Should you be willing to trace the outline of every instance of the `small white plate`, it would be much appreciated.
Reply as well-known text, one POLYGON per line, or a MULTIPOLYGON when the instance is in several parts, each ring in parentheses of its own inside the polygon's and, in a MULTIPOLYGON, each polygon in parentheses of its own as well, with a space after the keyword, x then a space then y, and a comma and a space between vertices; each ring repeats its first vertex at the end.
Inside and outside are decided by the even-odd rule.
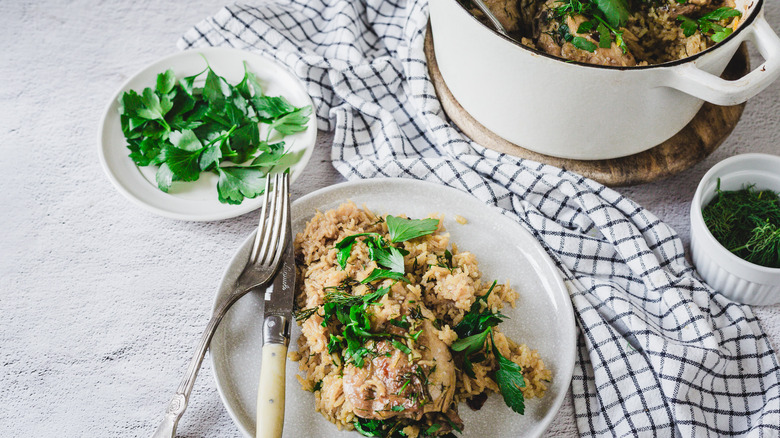
MULTIPOLYGON (((475 253, 485 281, 509 282, 520 295, 515 308, 506 307, 501 311, 511 318, 500 325, 501 330, 516 341, 538 350, 541 357, 553 373, 553 382, 544 397, 527 401, 525 415, 514 414, 504 403, 500 395, 492 394, 482 409, 476 413, 462 403, 459 411, 465 426, 463 437, 539 437, 553 420, 568 391, 575 360, 576 336, 573 312, 568 292, 553 262, 538 242, 520 225, 466 193, 445 186, 409 179, 372 179, 333 185, 305 196, 293 203, 293 231, 300 232, 316 210, 324 211, 350 200, 379 214, 404 214, 419 218, 435 213, 443 214, 445 227, 460 250, 475 253), (469 221, 465 226, 456 222, 455 215, 461 215, 469 221)), ((218 390, 229 413, 245 436, 254 438, 256 426, 256 399, 261 357, 263 301, 261 293, 250 293, 237 302, 223 320, 211 343, 210 354, 218 390)), ((358 432, 341 432, 314 410, 314 395, 302 390, 294 375, 298 373, 298 364, 288 360, 284 435, 290 437, 359 437, 358 432)), ((249 236, 231 261, 223 276, 221 291, 237 278, 248 256, 253 237, 249 236)), ((294 324, 290 349, 296 350, 300 329, 294 324)))
POLYGON ((239 205, 221 204, 218 199, 216 187, 218 176, 211 173, 203 173, 197 182, 175 183, 167 194, 159 190, 155 181, 156 166, 138 167, 129 157, 129 150, 121 129, 118 98, 126 91, 132 89, 141 92, 144 88, 155 86, 157 74, 171 68, 179 79, 204 71, 208 63, 216 73, 232 84, 240 82, 244 75, 244 61, 257 78, 267 96, 283 96, 297 107, 312 105, 312 113, 306 130, 284 138, 290 156, 299 158, 291 168, 292 182, 299 177, 311 156, 317 133, 317 125, 313 104, 302 83, 282 66, 260 55, 251 52, 229 48, 205 48, 181 52, 162 59, 148 66, 125 82, 113 97, 103 116, 98 137, 98 153, 104 170, 115 187, 130 200, 160 215, 176 219, 195 221, 221 220, 245 214, 260 206, 260 197, 245 200, 239 205))

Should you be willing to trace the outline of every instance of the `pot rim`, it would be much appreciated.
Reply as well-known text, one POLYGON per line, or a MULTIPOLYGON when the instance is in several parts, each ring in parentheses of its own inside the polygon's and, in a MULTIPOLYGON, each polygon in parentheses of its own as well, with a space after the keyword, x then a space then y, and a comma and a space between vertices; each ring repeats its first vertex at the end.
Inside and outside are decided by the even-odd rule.
POLYGON ((717 49, 751 26, 762 9, 764 4, 764 0, 757 0, 755 8, 749 16, 740 24, 736 30, 725 39, 701 52, 684 58, 659 64, 640 66, 609 66, 585 63, 577 61, 563 59, 524 45, 515 40, 500 33, 491 27, 484 24, 473 15, 457 0, 446 0, 455 4, 465 12, 479 25, 487 29, 497 36, 520 48, 541 56, 570 65, 574 65, 598 69, 626 71, 632 71, 646 70, 661 67, 672 67, 694 61, 700 57, 717 49))

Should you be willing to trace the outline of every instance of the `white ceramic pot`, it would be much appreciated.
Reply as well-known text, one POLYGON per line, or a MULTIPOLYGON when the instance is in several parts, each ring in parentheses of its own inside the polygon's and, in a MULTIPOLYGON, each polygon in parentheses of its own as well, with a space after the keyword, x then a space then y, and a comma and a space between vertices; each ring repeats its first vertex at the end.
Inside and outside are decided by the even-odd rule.
POLYGON ((739 28, 724 41, 694 56, 664 64, 642 67, 621 67, 601 66, 565 61, 518 44, 482 24, 455 0, 430 0, 430 16, 436 59, 443 78, 453 95, 464 109, 485 127, 512 143, 546 155, 584 160, 609 159, 638 153, 661 143, 680 131, 696 114, 705 100, 720 105, 734 105, 745 101, 759 92, 780 76, 780 40, 763 17, 763 0, 737 0, 738 8, 743 11, 743 20, 739 28), (720 76, 742 42, 753 41, 766 62, 738 80, 726 82, 720 76))
POLYGON ((702 208, 710 203, 715 196, 718 179, 721 183, 721 190, 728 191, 739 190, 750 184, 754 184, 757 190, 772 190, 780 193, 780 156, 764 154, 741 154, 722 161, 709 170, 702 179, 695 193, 691 206, 691 249, 693 262, 701 276, 711 287, 734 301, 754 305, 766 305, 780 303, 780 269, 756 265, 740 258, 723 247, 710 232, 703 220, 702 208))

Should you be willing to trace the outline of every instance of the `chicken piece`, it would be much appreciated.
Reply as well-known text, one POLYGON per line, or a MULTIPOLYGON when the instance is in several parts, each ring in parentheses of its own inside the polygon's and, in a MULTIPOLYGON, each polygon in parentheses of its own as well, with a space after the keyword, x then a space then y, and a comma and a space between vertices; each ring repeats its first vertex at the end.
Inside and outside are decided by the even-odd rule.
POLYGON ((539 38, 537 42, 537 47, 544 52, 557 57, 561 57, 561 47, 550 34, 546 33, 542 33, 539 38))
POLYGON ((456 374, 453 360, 447 345, 439 339, 432 324, 426 320, 421 327, 423 331, 416 341, 422 358, 411 362, 409 356, 393 346, 389 341, 381 341, 376 344, 376 350, 378 354, 360 368, 350 364, 345 367, 343 381, 343 392, 353 406, 356 415, 363 418, 382 420, 394 417, 407 418, 418 420, 425 414, 431 412, 440 412, 444 413, 450 409, 454 395, 456 374))
POLYGON ((517 0, 482 0, 488 8, 505 29, 510 33, 517 32, 522 23, 517 0))
POLYGON ((628 52, 624 53, 622 49, 614 43, 608 48, 598 48, 592 53, 578 48, 570 43, 565 43, 561 49, 561 57, 567 59, 590 64, 610 66, 636 66, 636 61, 632 55, 628 52))
MULTIPOLYGON (((592 52, 578 48, 570 42, 564 42, 560 46, 551 35, 556 33, 561 24, 550 20, 540 25, 542 31, 537 44, 540 49, 549 54, 563 58, 590 64, 618 66, 636 66, 636 60, 630 52, 626 52, 613 41, 609 48, 598 47, 592 52)), ((576 32, 587 19, 579 14, 575 16, 566 16, 564 24, 568 27, 569 31, 572 35, 580 36, 597 45, 599 43, 594 37, 594 32, 580 34, 576 32)))

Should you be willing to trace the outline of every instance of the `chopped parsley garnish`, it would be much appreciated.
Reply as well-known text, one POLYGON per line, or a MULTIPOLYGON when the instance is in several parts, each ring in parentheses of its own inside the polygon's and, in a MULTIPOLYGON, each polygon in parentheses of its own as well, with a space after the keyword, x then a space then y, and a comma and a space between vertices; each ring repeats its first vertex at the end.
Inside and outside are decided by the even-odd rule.
POLYGON ((505 402, 512 410, 520 414, 524 414, 524 398, 520 389, 525 386, 521 367, 500 354, 493 340, 493 328, 507 317, 499 313, 492 313, 488 308, 480 310, 482 301, 487 303, 487 299, 496 285, 495 281, 484 296, 478 297, 462 320, 454 329, 460 338, 450 346, 451 350, 462 353, 462 360, 464 372, 471 377, 474 377, 473 363, 478 363, 487 359, 487 354, 492 353, 496 359, 498 367, 495 373, 495 378, 505 402))
POLYGON ((322 325, 326 327, 332 316, 344 326, 340 335, 330 335, 328 346, 328 353, 340 352, 347 363, 353 363, 357 368, 362 368, 364 364, 364 357, 372 353, 366 346, 368 340, 390 336, 386 333, 372 333, 370 321, 367 312, 368 307, 374 304, 383 296, 389 292, 389 287, 379 289, 374 292, 361 296, 355 296, 342 292, 327 293, 323 307, 323 320, 322 325))
MULTIPOLYGON (((353 247, 358 237, 362 237, 369 250, 369 258, 387 269, 374 270, 364 282, 368 282, 384 278, 402 280, 405 270, 403 258, 408 252, 387 242, 385 238, 378 233, 358 233, 345 237, 334 245, 337 250, 337 262, 341 269, 345 269, 353 247)), ((388 228, 388 234, 392 243, 398 243, 433 233, 438 227, 439 219, 428 219, 416 220, 399 218, 388 215, 385 220, 388 228)))
POLYGON ((334 247, 338 250, 337 257, 337 262, 342 269, 345 269, 354 244, 358 237, 364 237, 364 243, 368 246, 370 258, 375 261, 380 265, 386 267, 389 271, 404 274, 404 265, 403 258, 406 251, 395 247, 389 244, 382 236, 377 233, 359 233, 347 237, 336 243, 334 247))
POLYGON ((234 86, 207 66, 202 73, 176 80, 175 72, 168 70, 159 74, 154 87, 147 87, 140 93, 130 90, 122 94, 119 108, 121 127, 130 151, 129 157, 139 166, 158 166, 156 182, 159 189, 167 193, 175 181, 190 182, 198 180, 202 172, 212 172, 219 176, 217 187, 219 202, 238 205, 246 198, 254 198, 263 192, 266 173, 284 157, 284 141, 271 142, 273 133, 285 136, 306 130, 311 112, 311 106, 296 108, 282 96, 265 96, 255 76, 244 64, 244 79, 234 86), (260 138, 259 123, 269 124, 266 138, 260 138), (205 73, 204 87, 194 87, 195 80, 205 73))
POLYGON ((411 325, 407 320, 406 316, 402 314, 402 316, 398 318, 394 318, 389 320, 389 323, 397 327, 404 329, 409 329, 411 325))
POLYGON ((454 270, 453 259, 453 255, 449 250, 445 250, 443 255, 437 256, 437 266, 447 269, 451 272, 454 270))
POLYGON ((558 30, 553 36, 564 42, 569 42, 579 49, 593 53, 598 48, 610 48, 613 41, 626 53, 627 47, 623 39, 623 32, 618 29, 626 25, 629 15, 627 0, 560 0, 560 5, 552 9, 554 16, 561 20, 558 30), (579 15, 588 19, 579 25, 576 34, 586 34, 597 33, 591 37, 597 40, 598 45, 582 36, 572 34, 570 29, 563 20, 567 16, 574 16, 579 15))
POLYGON ((698 30, 704 35, 711 34, 711 39, 717 43, 722 41, 732 33, 733 29, 717 24, 721 21, 730 18, 742 16, 741 12, 733 8, 727 7, 721 7, 694 20, 694 19, 681 15, 676 18, 681 22, 681 27, 685 36, 690 37, 698 30))
POLYGON ((506 317, 500 313, 492 313, 487 306, 484 310, 480 310, 483 302, 486 304, 489 297, 497 284, 495 280, 485 294, 476 298, 475 302, 471 306, 469 312, 465 314, 463 318, 453 329, 461 339, 480 333, 491 327, 498 325, 506 317))

